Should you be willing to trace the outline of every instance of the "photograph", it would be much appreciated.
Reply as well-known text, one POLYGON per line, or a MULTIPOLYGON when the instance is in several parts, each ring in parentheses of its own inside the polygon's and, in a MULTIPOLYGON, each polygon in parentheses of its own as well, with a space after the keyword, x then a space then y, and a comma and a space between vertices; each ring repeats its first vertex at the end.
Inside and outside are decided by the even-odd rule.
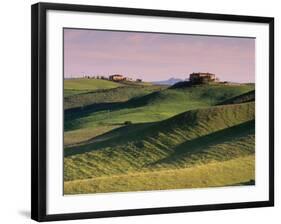
POLYGON ((73 28, 63 27, 63 104, 64 110, 63 189, 64 195, 125 192, 150 191, 238 186, 255 186, 255 37, 222 36, 179 33, 165 33, 119 30, 108 30, 73 28))
POLYGON ((40 3, 32 4, 31 11, 31 206, 31 219, 38 221, 51 221, 177 213, 240 209, 274 206, 274 157, 274 84, 274 17, 260 16, 264 13, 250 14, 233 14, 196 11, 148 8, 55 3, 40 3))

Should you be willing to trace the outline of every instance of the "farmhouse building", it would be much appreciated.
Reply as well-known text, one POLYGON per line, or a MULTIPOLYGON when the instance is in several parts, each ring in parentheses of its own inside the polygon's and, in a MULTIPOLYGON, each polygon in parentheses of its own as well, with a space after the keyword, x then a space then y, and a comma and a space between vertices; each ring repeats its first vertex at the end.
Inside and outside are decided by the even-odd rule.
POLYGON ((113 74, 115 75, 110 75, 109 78, 109 80, 114 81, 122 81, 127 80, 125 79, 127 78, 122 75, 118 74, 113 74))
POLYGON ((206 84, 212 82, 218 81, 218 80, 215 75, 216 74, 208 73, 194 73, 190 74, 190 75, 189 79, 192 84, 206 84))

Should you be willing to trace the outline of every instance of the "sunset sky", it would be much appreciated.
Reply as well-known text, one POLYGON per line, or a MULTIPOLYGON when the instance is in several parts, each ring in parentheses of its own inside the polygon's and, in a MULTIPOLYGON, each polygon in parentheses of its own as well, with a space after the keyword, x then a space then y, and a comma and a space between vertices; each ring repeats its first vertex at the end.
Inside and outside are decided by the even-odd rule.
POLYGON ((215 73, 222 81, 245 82, 255 82, 255 39, 249 38, 241 38, 189 35, 148 33, 134 32, 125 32, 90 30, 74 29, 64 29, 64 77, 68 78, 86 75, 109 75, 118 73, 135 79, 140 78, 146 81, 153 81, 166 80, 173 77, 184 79, 188 78, 190 73, 195 72, 206 72, 215 73))

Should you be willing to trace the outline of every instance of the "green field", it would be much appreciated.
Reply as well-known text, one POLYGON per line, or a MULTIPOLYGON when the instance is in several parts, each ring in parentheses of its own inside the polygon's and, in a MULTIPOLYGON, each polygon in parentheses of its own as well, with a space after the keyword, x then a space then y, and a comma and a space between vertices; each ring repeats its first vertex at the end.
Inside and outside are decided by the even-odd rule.
POLYGON ((118 87, 123 85, 122 84, 105 80, 97 79, 89 79, 81 78, 77 78, 75 79, 65 79, 64 82, 64 95, 66 96, 70 96, 88 92, 93 91, 100 89, 109 89, 118 87))
POLYGON ((65 110, 64 131, 64 194, 153 190, 183 188, 225 186, 252 183, 255 178, 254 166, 255 142, 255 116, 254 85, 249 84, 233 85, 225 85, 221 84, 171 88, 153 85, 147 83, 134 85, 129 82, 119 83, 102 80, 72 79, 74 80, 65 80, 65 87, 64 106, 65 110), (104 87, 99 81, 105 81, 104 87), (74 94, 67 94, 71 90, 74 94))

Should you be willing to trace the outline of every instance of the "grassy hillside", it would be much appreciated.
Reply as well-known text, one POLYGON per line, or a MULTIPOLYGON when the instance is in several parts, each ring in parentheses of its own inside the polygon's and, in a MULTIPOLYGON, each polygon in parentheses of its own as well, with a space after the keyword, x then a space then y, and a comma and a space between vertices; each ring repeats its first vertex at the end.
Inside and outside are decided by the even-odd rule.
POLYGON ((74 78, 76 79, 65 79, 64 82, 64 95, 66 96, 70 96, 79 94, 83 93, 100 89, 109 89, 118 87, 123 85, 119 83, 106 80, 96 79, 74 78))
POLYGON ((255 101, 255 90, 253 90, 248 92, 234 97, 226 100, 220 103, 219 104, 219 105, 228 104, 232 104, 243 103, 248 102, 255 101))
MULTIPOLYGON (((71 144, 73 143, 82 141, 96 136, 111 130, 115 128, 120 127, 120 122, 122 126, 125 121, 121 121, 116 123, 109 122, 104 124, 103 120, 105 120, 112 116, 116 116, 111 111, 123 105, 128 101, 135 98, 140 97, 165 88, 166 87, 152 86, 124 86, 111 89, 99 90, 92 92, 83 93, 83 94, 69 96, 64 98, 65 118, 65 126, 64 141, 65 145, 71 144), (94 121, 86 122, 84 123, 82 118, 89 116, 94 117, 94 121), (80 124, 85 127, 79 127, 80 124), (95 115, 99 114, 99 116, 95 115)), ((127 112, 125 110, 120 113, 127 112)))
POLYGON ((134 124, 160 121, 171 117, 188 110, 207 107, 215 105, 228 99, 250 91, 255 87, 248 85, 235 86, 213 85, 211 86, 198 86, 190 88, 167 89, 162 87, 157 86, 143 87, 144 86, 135 87, 127 86, 119 88, 98 91, 98 92, 82 94, 70 97, 66 97, 64 103, 66 109, 70 107, 65 113, 64 129, 65 129, 64 140, 66 145, 84 141, 124 125, 124 122, 129 121, 134 124), (74 110, 70 108, 75 107, 74 110))
POLYGON ((255 123, 254 85, 222 85, 218 84, 210 85, 184 86, 169 88, 164 86, 144 85, 130 85, 123 82, 123 86, 111 87, 103 89, 98 89, 98 85, 91 90, 81 88, 79 94, 65 96, 64 105, 65 109, 64 124, 64 186, 65 194, 163 189, 234 185, 241 185, 249 183, 254 183, 255 123))
POLYGON ((74 109, 81 109, 85 110, 97 107, 102 104, 110 103, 123 102, 127 101, 135 97, 138 97, 146 95, 155 91, 160 91, 164 87, 154 86, 137 86, 137 87, 129 85, 130 86, 123 86, 115 88, 108 89, 104 89, 92 91, 77 95, 65 96, 64 103, 64 108, 67 110, 74 109))
POLYGON ((65 113, 65 121, 64 125, 65 131, 64 138, 66 146, 67 145, 87 140, 91 138, 124 125, 124 122, 129 121, 134 124, 160 121, 169 118, 185 111, 212 106, 224 101, 229 98, 237 96, 250 91, 254 87, 249 85, 235 86, 214 85, 212 86, 200 86, 188 88, 168 89, 159 86, 141 87, 123 87, 90 93, 82 94, 65 99, 65 107, 71 107, 91 102, 91 104, 86 106, 68 110, 65 113))
POLYGON ((208 162, 211 160, 222 160, 247 155, 253 153, 254 146, 253 145, 254 127, 253 123, 255 107, 254 109, 254 103, 244 103, 246 104, 220 106, 203 109, 189 111, 163 121, 153 123, 132 125, 114 130, 105 134, 65 149, 65 180, 69 180, 89 178, 107 175, 118 174, 142 170, 148 170, 156 168, 171 168, 165 159, 179 155, 187 155, 192 152, 193 156, 182 165, 186 166, 208 162), (233 147, 225 147, 224 144, 233 145, 233 147), (206 136, 211 134, 213 135, 206 140, 206 136), (225 149, 226 153, 222 150, 217 151, 218 148, 225 149), (234 127, 240 124, 243 126, 234 127), (200 140, 200 136, 205 138, 200 140), (217 132, 224 130, 222 133, 217 132))
MULTIPOLYGON (((214 105, 225 100, 252 90, 253 87, 247 85, 243 86, 227 86, 220 85, 216 86, 201 86, 189 88, 171 89, 165 89, 161 91, 157 91, 142 97, 134 98, 126 102, 104 103, 99 104, 99 103, 92 104, 85 108, 81 108, 73 112, 71 111, 65 114, 65 131, 68 131, 80 128, 85 128, 90 126, 95 127, 98 125, 118 125, 122 124, 126 121, 130 121, 134 123, 153 122, 163 120, 188 110, 206 107, 214 105)), ((127 95, 123 92, 133 91, 127 87, 121 91, 112 95, 117 98, 119 93, 122 95, 127 95)), ((134 91, 139 92, 136 87, 134 91)), ((107 102, 106 97, 105 100, 107 102)))
POLYGON ((119 175, 109 176, 102 177, 82 180, 68 181, 64 183, 64 194, 95 193, 131 191, 158 190, 193 188, 212 187, 216 187, 230 185, 241 185, 248 182, 255 178, 255 160, 254 156, 247 156, 242 158, 238 158, 221 162, 212 162, 208 164, 200 165, 188 168, 159 171, 149 172, 142 172, 119 175))

